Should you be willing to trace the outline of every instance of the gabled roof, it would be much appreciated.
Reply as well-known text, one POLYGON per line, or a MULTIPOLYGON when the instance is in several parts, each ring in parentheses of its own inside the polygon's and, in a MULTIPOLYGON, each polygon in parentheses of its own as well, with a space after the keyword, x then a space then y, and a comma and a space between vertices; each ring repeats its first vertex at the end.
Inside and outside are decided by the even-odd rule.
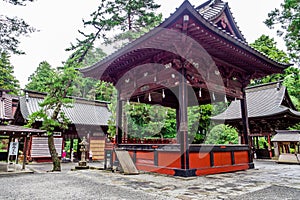
POLYGON ((202 4, 196 8, 203 17, 209 21, 210 21, 230 34, 231 34, 243 41, 246 41, 243 35, 239 29, 230 9, 227 2, 223 2, 222 0, 208 0, 208 1, 202 4))
POLYGON ((273 137, 271 141, 274 142, 300 142, 300 131, 298 130, 276 130, 277 134, 273 137))
MULTIPOLYGON (((107 107, 107 103, 105 102, 88 100, 84 99, 77 98, 73 98, 74 102, 73 107, 63 107, 62 110, 70 120, 71 120, 72 124, 79 125, 103 126, 108 126, 108 121, 111 115, 107 107)), ((43 102, 43 97, 45 94, 35 92, 35 95, 29 95, 24 97, 20 97, 19 107, 23 118, 27 120, 30 114, 31 114, 41 109, 40 108, 39 103, 43 102)))
MULTIPOLYGON (((116 84, 119 78, 123 76, 126 72, 148 60, 152 59, 160 53, 162 53, 161 47, 168 48, 174 44, 174 40, 176 37, 175 33, 179 34, 175 31, 182 22, 182 17, 189 14, 190 24, 194 26, 188 35, 201 45, 211 56, 222 60, 243 70, 253 74, 253 78, 257 78, 274 73, 281 73, 283 69, 287 68, 290 64, 279 63, 271 59, 264 54, 256 50, 246 43, 241 36, 236 36, 229 33, 204 17, 186 0, 182 4, 173 14, 157 27, 134 41, 113 53, 109 56, 89 67, 83 68, 79 70, 81 72, 87 77, 104 80, 116 84), (167 30, 174 30, 172 31, 165 31, 167 30)), ((167 58, 173 59, 173 57, 167 54, 164 58, 165 64, 170 62, 167 58)))
POLYGON ((1 89, 0 87, 0 122, 3 121, 8 121, 13 119, 12 112, 12 96, 9 94, 8 93, 10 90, 1 89))
MULTIPOLYGON (((280 82, 278 83, 270 83, 246 88, 246 96, 248 112, 248 118, 257 118, 268 117, 277 115, 281 115, 288 114, 295 117, 300 119, 300 112, 296 111, 294 106, 291 101, 285 86, 282 86, 280 82)), ((213 120, 241 120, 241 107, 240 100, 234 100, 224 112, 211 118, 213 120)))

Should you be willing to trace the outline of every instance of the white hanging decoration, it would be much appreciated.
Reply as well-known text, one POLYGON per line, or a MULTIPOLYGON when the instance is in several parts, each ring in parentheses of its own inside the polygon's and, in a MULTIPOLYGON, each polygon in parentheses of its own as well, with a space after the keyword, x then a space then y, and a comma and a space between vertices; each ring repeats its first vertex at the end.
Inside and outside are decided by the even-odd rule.
POLYGON ((162 98, 165 98, 165 93, 163 88, 162 93, 162 98))
POLYGON ((127 99, 127 105, 130 105, 129 99, 127 99))
POLYGON ((215 100, 215 93, 213 91, 212 95, 214 102, 215 100))
POLYGON ((199 96, 201 99, 202 95, 202 89, 200 87, 199 92, 199 96))
POLYGON ((154 80, 155 83, 157 81, 157 77, 155 75, 154 80))
POLYGON ((137 99, 138 103, 140 103, 140 100, 138 96, 137 99))
POLYGON ((149 102, 151 102, 151 95, 150 92, 148 98, 149 102))
POLYGON ((227 105, 228 101, 228 100, 226 95, 225 93, 224 100, 227 105))

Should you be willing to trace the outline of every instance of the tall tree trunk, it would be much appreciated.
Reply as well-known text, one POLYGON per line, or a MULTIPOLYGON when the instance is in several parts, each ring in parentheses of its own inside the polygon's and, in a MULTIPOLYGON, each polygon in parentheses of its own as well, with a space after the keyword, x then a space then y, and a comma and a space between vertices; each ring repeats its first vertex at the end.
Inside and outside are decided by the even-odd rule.
MULTIPOLYGON (((58 155, 55 148, 54 141, 53 133, 51 130, 51 132, 48 136, 48 146, 52 160, 53 164, 53 168, 52 171, 61 171, 61 165, 60 160, 58 157, 58 155)), ((54 111, 51 117, 52 120, 57 120, 58 117, 62 107, 62 102, 59 102, 54 110, 54 111)), ((65 98, 67 95, 67 91, 71 84, 72 80, 68 80, 68 81, 65 87, 64 92, 62 96, 62 98, 65 98)), ((49 131, 48 132, 49 134, 49 131)))
MULTIPOLYGON (((53 133, 52 131, 48 136, 48 146, 49 150, 52 160, 53 164, 53 168, 52 171, 61 171, 61 167, 60 160, 58 157, 58 154, 55 148, 54 142, 54 138, 53 133)), ((61 102, 60 104, 59 102, 53 113, 51 118, 53 119, 57 119, 58 116, 62 106, 61 102)))
POLYGON ((58 154, 55 148, 54 141, 54 137, 52 132, 49 136, 48 134, 48 145, 49 149, 53 164, 53 168, 52 171, 61 171, 61 167, 60 160, 58 156, 58 154))

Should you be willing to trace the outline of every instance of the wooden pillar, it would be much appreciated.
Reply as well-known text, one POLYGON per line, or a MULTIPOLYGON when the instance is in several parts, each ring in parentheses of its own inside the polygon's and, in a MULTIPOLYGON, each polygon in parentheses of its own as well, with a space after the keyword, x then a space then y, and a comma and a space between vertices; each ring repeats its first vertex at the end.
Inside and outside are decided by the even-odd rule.
POLYGON ((179 90, 179 103, 180 123, 179 129, 180 137, 180 141, 181 161, 181 169, 189 169, 189 151, 188 132, 188 126, 187 101, 188 95, 186 79, 186 69, 182 66, 180 79, 179 90))
POLYGON ((24 147, 23 156, 23 160, 22 169, 25 170, 25 165, 27 161, 27 155, 28 147, 29 137, 31 136, 26 135, 28 136, 24 137, 24 147))
POLYGON ((249 139, 250 135, 249 123, 248 118, 248 113, 247 104, 245 88, 244 85, 242 90, 243 96, 244 97, 240 100, 241 104, 241 111, 243 126, 243 133, 244 143, 248 145, 250 150, 249 155, 249 168, 254 168, 253 159, 253 151, 251 143, 249 139))
POLYGON ((270 134, 268 134, 267 138, 268 136, 268 149, 270 157, 271 159, 273 157, 272 152, 271 138, 270 134))
POLYGON ((249 126, 248 115, 247 104, 246 97, 245 88, 243 88, 243 97, 240 101, 241 105, 241 111, 243 126, 243 134, 244 142, 245 144, 249 144, 249 134, 250 136, 249 126))
POLYGON ((116 117, 116 133, 115 140, 117 145, 121 144, 122 142, 122 120, 123 106, 122 102, 120 98, 120 90, 118 90, 117 99, 116 117))
POLYGON ((176 134, 177 143, 180 144, 181 143, 180 140, 181 142, 180 135, 180 130, 179 132, 180 124, 180 112, 179 108, 180 107, 176 108, 176 130, 177 136, 176 134))
POLYGON ((10 158, 9 154, 10 144, 13 140, 13 137, 11 136, 9 136, 8 146, 7 155, 7 162, 9 162, 10 158))

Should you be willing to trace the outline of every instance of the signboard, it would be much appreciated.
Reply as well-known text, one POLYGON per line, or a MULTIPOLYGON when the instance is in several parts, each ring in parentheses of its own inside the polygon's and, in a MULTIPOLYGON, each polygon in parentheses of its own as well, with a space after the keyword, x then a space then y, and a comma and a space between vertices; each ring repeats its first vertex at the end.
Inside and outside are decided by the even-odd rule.
POLYGON ((17 156, 18 154, 18 149, 19 145, 18 142, 10 142, 9 155, 17 156))

